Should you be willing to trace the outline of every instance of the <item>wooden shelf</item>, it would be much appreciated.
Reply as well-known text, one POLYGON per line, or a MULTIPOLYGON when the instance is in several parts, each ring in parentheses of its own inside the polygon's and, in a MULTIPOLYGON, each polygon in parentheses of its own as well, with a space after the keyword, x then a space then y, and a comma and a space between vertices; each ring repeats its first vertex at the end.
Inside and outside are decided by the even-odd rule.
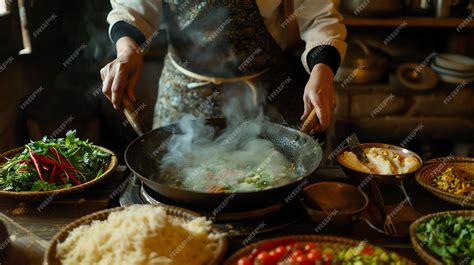
MULTIPOLYGON (((453 27, 455 28, 465 21, 466 18, 446 18, 424 17, 404 17, 382 18, 363 18, 347 15, 344 19, 345 25, 350 26, 360 26, 383 27, 397 27, 403 23, 403 21, 407 23, 406 27, 453 27)), ((472 20, 464 26, 467 28, 474 28, 474 20, 472 20)))
MULTIPOLYGON (((336 93, 349 94, 372 93, 374 92, 387 93, 387 94, 394 93, 401 95, 423 95, 444 94, 448 94, 452 92, 458 85, 454 84, 450 84, 442 82, 438 82, 438 84, 432 89, 425 91, 419 91, 410 89, 397 84, 384 83, 374 84, 350 84, 344 87, 341 87, 341 84, 334 82, 334 88, 336 93)), ((474 94, 474 86, 468 85, 464 87, 463 86, 463 90, 469 90, 473 96, 474 94)))

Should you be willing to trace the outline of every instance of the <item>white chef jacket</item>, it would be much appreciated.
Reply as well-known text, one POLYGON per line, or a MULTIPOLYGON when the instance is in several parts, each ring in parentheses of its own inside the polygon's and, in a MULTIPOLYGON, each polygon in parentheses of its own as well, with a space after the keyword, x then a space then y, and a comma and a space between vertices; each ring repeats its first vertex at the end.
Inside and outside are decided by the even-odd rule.
MULTIPOLYGON (((296 19, 299 31, 300 38, 305 42, 305 50, 301 57, 302 64, 309 73, 310 71, 307 58, 309 53, 316 47, 322 45, 327 45, 335 47, 339 53, 341 62, 345 54, 346 46, 345 38, 347 33, 346 28, 342 22, 343 16, 336 10, 334 0, 294 0, 294 4, 293 13, 286 19, 280 8, 285 0, 256 0, 257 5, 261 15, 269 32, 280 47, 284 50, 288 48, 287 27, 288 23, 296 19)), ((148 39, 155 33, 162 16, 162 0, 111 0, 112 10, 108 15, 107 20, 110 25, 109 34, 116 22, 123 21, 135 27, 148 39)), ((182 0, 184 4, 190 0, 182 0)))

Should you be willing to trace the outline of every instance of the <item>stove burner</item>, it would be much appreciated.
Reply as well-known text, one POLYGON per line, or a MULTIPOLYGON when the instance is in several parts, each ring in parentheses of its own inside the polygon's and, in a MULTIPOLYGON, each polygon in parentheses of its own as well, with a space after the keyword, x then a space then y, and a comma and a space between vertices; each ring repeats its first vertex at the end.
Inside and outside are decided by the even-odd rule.
MULTIPOLYGON (((229 211, 225 211, 225 208, 214 216, 212 211, 208 210, 191 208, 194 211, 214 221, 215 225, 232 236, 247 236, 258 228, 258 233, 268 232, 277 230, 292 224, 302 218, 303 214, 302 210, 299 204, 295 203, 290 204, 282 203, 259 209, 233 212, 229 211)), ((179 204, 157 193, 142 183, 135 176, 122 193, 119 199, 120 205, 142 204, 171 205, 185 208, 189 208, 179 204)))
MULTIPOLYGON (((225 207, 220 211, 216 212, 213 210, 211 211, 203 209, 195 209, 195 211, 202 213, 207 213, 203 215, 205 215, 209 218, 213 218, 217 222, 232 221, 262 217, 282 210, 285 206, 284 202, 266 207, 252 210, 238 211, 226 211, 225 207)), ((152 190, 148 187, 142 183, 140 189, 140 195, 145 202, 150 204, 163 205, 169 205, 178 206, 186 208, 186 206, 180 204, 180 203, 172 201, 156 192, 152 190)))

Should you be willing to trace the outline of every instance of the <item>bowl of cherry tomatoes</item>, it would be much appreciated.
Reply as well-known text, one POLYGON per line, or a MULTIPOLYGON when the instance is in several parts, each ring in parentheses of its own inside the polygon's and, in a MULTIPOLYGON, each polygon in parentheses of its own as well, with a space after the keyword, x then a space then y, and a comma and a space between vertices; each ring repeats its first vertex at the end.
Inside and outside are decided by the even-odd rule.
POLYGON ((413 262, 397 254, 369 244, 365 241, 359 241, 341 237, 318 235, 298 235, 296 236, 289 236, 260 241, 247 246, 243 248, 235 253, 225 261, 224 265, 324 265, 375 264, 387 265, 392 264, 397 265, 414 264, 413 262))

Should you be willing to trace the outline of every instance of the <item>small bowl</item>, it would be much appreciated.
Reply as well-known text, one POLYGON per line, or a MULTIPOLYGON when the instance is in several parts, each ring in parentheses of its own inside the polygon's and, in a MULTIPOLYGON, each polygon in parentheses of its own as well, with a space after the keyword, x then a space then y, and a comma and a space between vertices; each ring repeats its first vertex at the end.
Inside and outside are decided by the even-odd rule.
POLYGON ((369 201, 368 197, 363 191, 356 187, 348 184, 337 182, 319 182, 305 187, 303 191, 303 196, 300 201, 304 209, 312 220, 322 225, 337 227, 348 225, 352 223, 356 219, 355 216, 364 210, 367 206, 369 201))
POLYGON ((457 172, 461 172, 467 176, 474 176, 474 158, 464 157, 442 157, 427 161, 423 167, 418 172, 415 177, 416 181, 424 188, 440 199, 467 208, 474 208, 474 197, 472 193, 460 195, 438 189, 438 188, 432 185, 435 178, 443 173, 450 167, 455 168, 457 172))
POLYGON ((344 172, 352 181, 357 182, 356 184, 366 186, 368 185, 368 181, 374 178, 380 186, 385 187, 392 187, 397 185, 397 182, 402 180, 407 177, 412 176, 422 167, 423 163, 422 159, 416 153, 405 148, 393 145, 381 143, 362 143, 360 145, 361 149, 376 147, 394 150, 404 155, 409 156, 413 156, 418 159, 420 163, 417 169, 407 173, 401 174, 373 174, 373 178, 369 176, 372 174, 356 170, 345 165, 341 160, 343 153, 350 150, 349 146, 342 148, 337 154, 336 159, 339 164, 342 168, 344 172))

